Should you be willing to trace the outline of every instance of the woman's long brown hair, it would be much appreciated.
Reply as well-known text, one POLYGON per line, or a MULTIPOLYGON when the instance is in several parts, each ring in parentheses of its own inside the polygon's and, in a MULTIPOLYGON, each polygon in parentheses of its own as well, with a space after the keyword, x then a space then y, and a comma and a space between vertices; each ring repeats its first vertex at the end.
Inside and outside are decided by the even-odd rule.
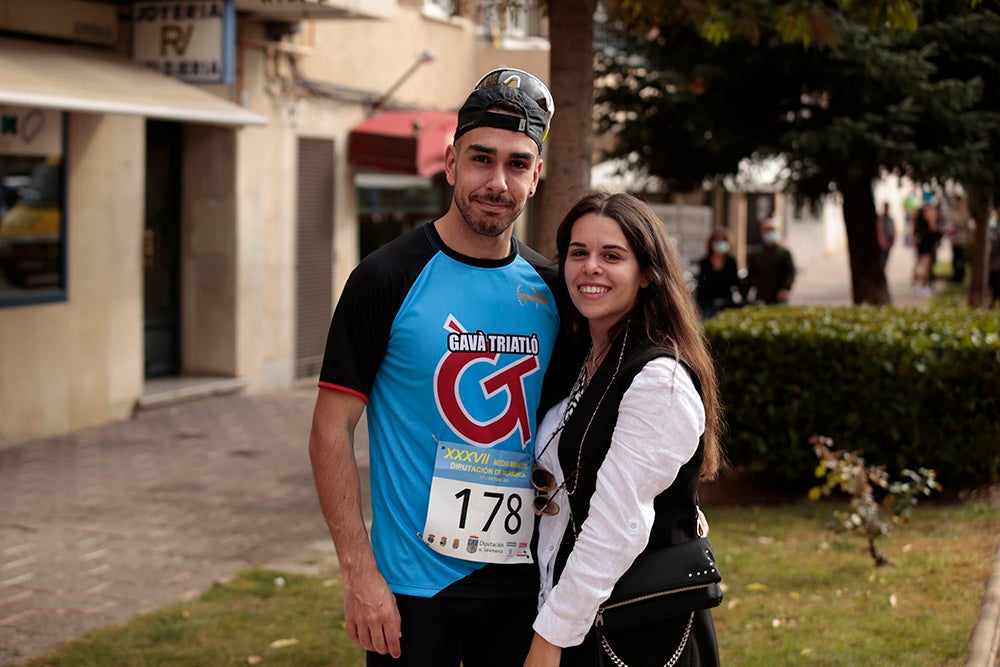
MULTIPOLYGON (((640 289, 635 309, 609 330, 609 340, 614 340, 628 320, 642 323, 649 339, 657 345, 670 350, 689 365, 700 381, 706 418, 704 438, 705 456, 700 472, 701 480, 715 479, 723 465, 721 439, 722 419, 718 383, 713 361, 683 271, 664 225, 658 216, 645 202, 630 194, 594 191, 581 198, 560 223, 556 237, 560 276, 565 277, 565 265, 573 224, 584 215, 591 213, 616 220, 629 242, 649 285, 640 289)), ((567 314, 572 331, 586 332, 586 320, 572 307, 567 314)))

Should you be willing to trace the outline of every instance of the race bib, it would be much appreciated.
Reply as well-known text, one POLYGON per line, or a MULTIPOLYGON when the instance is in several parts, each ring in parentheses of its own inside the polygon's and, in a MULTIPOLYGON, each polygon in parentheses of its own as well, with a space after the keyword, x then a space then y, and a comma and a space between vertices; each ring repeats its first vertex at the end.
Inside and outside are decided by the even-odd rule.
POLYGON ((423 533, 425 543, 436 552, 449 557, 486 563, 533 563, 529 548, 534 526, 532 503, 534 491, 530 483, 531 454, 479 448, 461 444, 439 442, 425 527, 423 533))

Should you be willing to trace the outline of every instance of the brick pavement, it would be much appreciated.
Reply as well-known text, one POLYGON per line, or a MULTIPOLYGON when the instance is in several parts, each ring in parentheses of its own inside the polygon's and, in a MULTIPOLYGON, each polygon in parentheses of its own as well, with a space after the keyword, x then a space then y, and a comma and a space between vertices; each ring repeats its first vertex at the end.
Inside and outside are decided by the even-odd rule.
MULTIPOLYGON (((789 297, 791 305, 819 305, 830 306, 849 305, 853 303, 850 284, 849 261, 845 251, 826 253, 817 246, 818 240, 815 234, 793 240, 789 245, 797 266, 797 276, 789 297)), ((913 250, 907 247, 895 247, 890 254, 886 269, 886 278, 892 305, 904 307, 919 307, 928 301, 928 297, 914 295, 910 284, 914 259, 913 250)), ((936 289, 944 289, 944 284, 939 281, 935 284, 936 289)), ((943 251, 941 259, 946 260, 951 257, 943 251)))
POLYGON ((308 544, 329 542, 315 496, 307 452, 307 440, 315 389, 302 389, 279 395, 215 397, 139 414, 135 419, 0 451, 0 665, 13 664, 65 640, 175 601, 196 596, 216 582, 252 565, 291 559, 308 544))

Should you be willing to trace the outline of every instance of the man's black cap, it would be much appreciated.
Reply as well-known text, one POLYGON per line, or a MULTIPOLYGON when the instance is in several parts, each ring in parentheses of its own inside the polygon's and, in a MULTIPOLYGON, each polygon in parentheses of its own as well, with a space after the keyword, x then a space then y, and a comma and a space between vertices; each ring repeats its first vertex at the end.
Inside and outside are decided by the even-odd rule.
POLYGON ((456 141, 469 130, 480 127, 491 127, 524 133, 533 140, 541 151, 546 125, 546 114, 536 101, 520 89, 499 84, 484 87, 473 91, 458 112, 458 123, 454 137, 456 141), (520 110, 520 114, 503 111, 499 112, 489 110, 501 103, 520 110))

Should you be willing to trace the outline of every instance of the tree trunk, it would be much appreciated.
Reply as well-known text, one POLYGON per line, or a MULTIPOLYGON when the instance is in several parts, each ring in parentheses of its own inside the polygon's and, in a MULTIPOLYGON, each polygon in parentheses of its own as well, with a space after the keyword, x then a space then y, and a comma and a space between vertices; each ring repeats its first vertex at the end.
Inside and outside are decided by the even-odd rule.
POLYGON ((972 189, 970 193, 969 202, 971 214, 975 223, 971 253, 971 268, 968 301, 969 306, 975 308, 988 308, 990 304, 990 297, 988 281, 989 249, 989 243, 987 223, 992 202, 989 192, 972 189))
POLYGON ((882 567, 892 565, 892 562, 889 558, 875 543, 874 539, 869 538, 868 542, 870 556, 871 555, 874 560, 877 567, 882 567))
POLYGON ((857 304, 868 304, 885 305, 891 302, 884 271, 881 266, 881 258, 876 226, 877 216, 872 188, 873 179, 866 177, 846 178, 839 183, 844 199, 843 207, 849 252, 853 302, 857 304))
POLYGON ((593 137, 594 53, 594 16, 597 0, 560 0, 548 3, 550 34, 550 82, 556 110, 548 137, 545 167, 545 181, 541 196, 542 221, 538 234, 537 250, 547 257, 555 254, 555 233, 561 219, 590 185, 593 137))

